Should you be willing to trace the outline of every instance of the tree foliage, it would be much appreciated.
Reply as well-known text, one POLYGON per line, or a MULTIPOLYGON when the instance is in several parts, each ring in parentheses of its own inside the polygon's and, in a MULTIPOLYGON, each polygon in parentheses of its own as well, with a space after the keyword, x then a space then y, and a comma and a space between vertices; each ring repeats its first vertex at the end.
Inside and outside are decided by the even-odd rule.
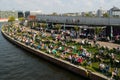
POLYGON ((90 14, 88 13, 85 14, 86 17, 90 17, 90 14))
POLYGON ((76 38, 78 38, 78 35, 80 28, 79 26, 74 26, 74 28, 76 32, 76 38))
POLYGON ((34 27, 39 27, 41 25, 39 23, 35 22, 34 25, 34 27))
POLYGON ((15 17, 11 16, 8 18, 8 22, 12 22, 15 21, 15 17))
POLYGON ((47 26, 47 24, 45 23, 41 23, 40 26, 44 28, 48 27, 47 26))
POLYGON ((109 17, 109 14, 108 13, 104 13, 103 16, 104 17, 109 17))
POLYGON ((80 28, 78 26, 74 26, 75 31, 79 31, 80 28))
POLYGON ((95 34, 98 35, 99 35, 99 33, 104 29, 101 27, 97 27, 93 30, 95 30, 95 34))
POLYGON ((18 21, 22 21, 21 22, 25 20, 24 17, 22 17, 18 19, 20 20, 18 21))
POLYGON ((53 12, 52 15, 59 15, 55 12, 53 12))
POLYGON ((57 30, 60 30, 62 26, 60 24, 56 24, 55 27, 57 30))

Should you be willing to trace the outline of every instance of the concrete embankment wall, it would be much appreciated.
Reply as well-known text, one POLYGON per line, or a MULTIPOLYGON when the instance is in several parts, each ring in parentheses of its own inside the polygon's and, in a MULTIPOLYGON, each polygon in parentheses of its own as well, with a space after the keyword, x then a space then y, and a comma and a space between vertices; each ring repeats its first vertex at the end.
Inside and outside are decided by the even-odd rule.
POLYGON ((43 58, 53 63, 55 63, 55 64, 60 66, 70 71, 82 76, 88 79, 95 80, 107 80, 107 77, 104 76, 100 74, 91 72, 92 71, 88 71, 84 68, 80 66, 76 66, 76 65, 70 63, 70 62, 63 60, 59 58, 57 58, 53 56, 48 54, 36 49, 32 48, 31 47, 24 44, 13 39, 6 34, 5 34, 3 30, 2 33, 6 39, 17 45, 22 48, 26 50, 39 56, 42 58, 43 58))

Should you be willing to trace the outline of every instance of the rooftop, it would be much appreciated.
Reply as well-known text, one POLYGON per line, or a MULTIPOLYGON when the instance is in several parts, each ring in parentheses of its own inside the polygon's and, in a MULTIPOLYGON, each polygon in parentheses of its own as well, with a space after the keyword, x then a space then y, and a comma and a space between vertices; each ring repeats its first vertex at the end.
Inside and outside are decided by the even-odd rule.
POLYGON ((109 10, 116 11, 120 11, 120 9, 118 7, 114 7, 109 10))

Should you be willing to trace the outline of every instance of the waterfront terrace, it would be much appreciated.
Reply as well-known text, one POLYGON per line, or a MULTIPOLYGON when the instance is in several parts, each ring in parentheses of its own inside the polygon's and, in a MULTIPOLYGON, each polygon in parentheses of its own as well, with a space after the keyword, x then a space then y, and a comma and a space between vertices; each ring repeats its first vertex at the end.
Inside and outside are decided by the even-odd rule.
MULTIPOLYGON (((100 79, 97 80, 100 80, 107 79, 106 76, 109 77, 119 79, 119 75, 120 75, 118 71, 119 71, 119 59, 120 61, 119 52, 120 54, 119 49, 110 49, 110 50, 106 47, 100 47, 100 46, 95 44, 93 45, 90 44, 89 40, 84 40, 81 42, 77 42, 73 41, 70 37, 66 38, 66 37, 64 34, 64 33, 56 35, 53 34, 55 33, 50 33, 49 35, 44 31, 46 30, 39 31, 41 32, 36 32, 30 29, 23 26, 20 26, 17 24, 13 26, 7 25, 6 24, 3 28, 4 33, 9 36, 14 40, 27 46, 33 49, 40 51, 45 52, 44 54, 53 56, 58 59, 63 60, 66 62, 76 66, 84 68, 83 69, 83 75, 82 73, 81 75, 85 77, 89 75, 90 79, 94 80, 97 79, 96 76, 98 76, 99 76, 100 79), (101 75, 102 73, 102 76, 100 76, 101 75), (98 73, 99 75, 97 75, 98 73)), ((69 70, 80 74, 80 73, 81 72, 77 72, 77 70, 73 68, 69 68, 69 70), (76 71, 73 71, 74 70, 76 71)), ((57 64, 62 65, 62 64, 57 63, 57 64)), ((27 50, 29 50, 28 48, 27 50)), ((33 50, 32 52, 34 52, 33 50)), ((38 54, 40 54, 39 52, 38 54)))

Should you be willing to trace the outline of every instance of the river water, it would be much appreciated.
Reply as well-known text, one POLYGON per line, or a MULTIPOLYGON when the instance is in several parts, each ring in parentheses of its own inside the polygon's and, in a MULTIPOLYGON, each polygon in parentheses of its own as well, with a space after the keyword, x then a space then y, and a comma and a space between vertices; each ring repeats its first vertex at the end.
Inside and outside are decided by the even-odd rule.
MULTIPOLYGON (((34 55, 29 52, 26 51, 14 45, 8 41, 2 36, 1 31, 0 34, 0 80, 85 80, 84 78, 66 70, 55 65, 50 63, 49 62, 42 59, 41 58, 34 55)), ((0 27, 1 29, 1 25, 4 23, 0 23, 0 27)))

